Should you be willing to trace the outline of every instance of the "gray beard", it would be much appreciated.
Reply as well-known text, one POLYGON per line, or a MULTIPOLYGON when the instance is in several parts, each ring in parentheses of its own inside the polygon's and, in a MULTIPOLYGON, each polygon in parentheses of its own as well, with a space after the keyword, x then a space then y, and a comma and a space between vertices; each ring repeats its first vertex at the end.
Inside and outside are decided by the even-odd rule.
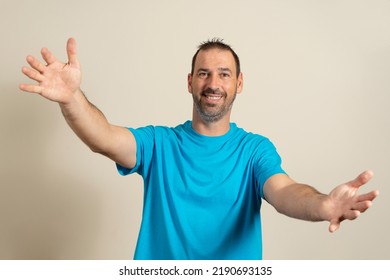
POLYGON ((222 106, 218 111, 214 112, 207 112, 203 107, 200 101, 193 98, 195 107, 198 113, 204 122, 209 123, 217 122, 218 121, 222 119, 231 109, 235 100, 236 96, 236 94, 235 93, 232 102, 226 106, 222 106))

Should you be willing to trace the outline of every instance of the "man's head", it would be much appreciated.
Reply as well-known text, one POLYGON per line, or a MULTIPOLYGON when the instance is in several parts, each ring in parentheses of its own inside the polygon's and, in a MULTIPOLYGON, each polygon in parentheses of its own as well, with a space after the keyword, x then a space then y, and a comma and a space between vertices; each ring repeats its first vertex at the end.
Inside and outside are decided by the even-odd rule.
POLYGON ((195 66, 196 59, 200 51, 204 51, 215 48, 216 49, 225 50, 231 52, 235 61, 236 67, 236 73, 237 77, 238 77, 241 71, 240 66, 240 61, 238 56, 232 48, 227 44, 223 42, 223 39, 218 38, 214 38, 212 39, 204 42, 199 45, 197 51, 194 55, 192 59, 191 75, 193 75, 195 66))
POLYGON ((238 56, 231 47, 224 43, 219 39, 214 39, 209 41, 202 43, 193 58, 191 72, 188 76, 188 91, 192 94, 194 102, 194 108, 193 117, 195 121, 200 120, 205 123, 211 123, 219 121, 223 119, 227 122, 229 121, 231 109, 237 93, 241 92, 243 84, 243 80, 238 56))

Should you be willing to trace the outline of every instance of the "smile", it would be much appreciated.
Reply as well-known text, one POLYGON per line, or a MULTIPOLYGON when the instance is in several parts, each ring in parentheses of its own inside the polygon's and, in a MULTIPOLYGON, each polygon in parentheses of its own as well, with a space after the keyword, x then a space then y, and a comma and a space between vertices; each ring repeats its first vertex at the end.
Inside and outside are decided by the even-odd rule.
POLYGON ((222 98, 222 95, 205 95, 206 98, 212 100, 218 100, 222 98))

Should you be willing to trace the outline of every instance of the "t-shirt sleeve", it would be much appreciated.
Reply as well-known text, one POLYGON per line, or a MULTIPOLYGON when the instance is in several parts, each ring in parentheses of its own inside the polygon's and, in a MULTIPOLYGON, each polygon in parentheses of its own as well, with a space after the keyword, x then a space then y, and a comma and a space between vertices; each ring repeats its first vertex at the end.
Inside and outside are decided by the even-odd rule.
POLYGON ((275 147, 269 139, 264 138, 258 147, 257 156, 255 163, 255 174, 258 185, 260 195, 264 199, 263 187, 266 181, 272 176, 276 174, 286 174, 281 165, 282 161, 275 147))
POLYGON ((116 163, 117 171, 123 176, 131 174, 136 172, 141 175, 144 175, 148 166, 151 161, 153 156, 154 136, 154 126, 147 126, 140 128, 135 129, 133 128, 128 128, 133 134, 135 138, 136 142, 136 162, 135 166, 131 169, 126 168, 116 163))

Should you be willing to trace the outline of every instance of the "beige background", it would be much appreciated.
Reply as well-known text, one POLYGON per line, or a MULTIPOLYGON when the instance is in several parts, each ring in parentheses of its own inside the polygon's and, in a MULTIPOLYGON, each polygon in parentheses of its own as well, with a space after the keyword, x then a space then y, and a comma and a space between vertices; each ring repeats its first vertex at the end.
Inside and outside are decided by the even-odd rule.
POLYGON ((199 42, 216 36, 224 38, 240 54, 245 80, 244 92, 236 100, 232 120, 245 129, 271 137, 284 160, 284 168, 295 179, 315 186, 324 192, 368 169, 374 170, 376 176, 364 190, 380 189, 381 194, 373 208, 355 222, 345 222, 336 234, 327 233, 328 223, 308 223, 287 218, 277 213, 266 202, 262 209, 265 259, 389 259, 390 211, 388 170, 390 153, 390 1, 383 0, 231 1, 153 1, 1 0, 0 19, 1 44, 0 91, 0 259, 132 259, 142 210, 142 179, 137 175, 122 177, 117 174, 114 164, 105 158, 89 151, 70 130, 63 119, 57 105, 34 95, 20 92, 17 85, 28 80, 19 72, 27 54, 39 55, 40 47, 47 46, 61 59, 66 59, 65 44, 69 36, 77 38, 79 54, 83 69, 83 90, 114 124, 136 127, 151 124, 174 126, 191 118, 192 100, 186 89, 186 76, 190 69, 190 60, 199 42))

